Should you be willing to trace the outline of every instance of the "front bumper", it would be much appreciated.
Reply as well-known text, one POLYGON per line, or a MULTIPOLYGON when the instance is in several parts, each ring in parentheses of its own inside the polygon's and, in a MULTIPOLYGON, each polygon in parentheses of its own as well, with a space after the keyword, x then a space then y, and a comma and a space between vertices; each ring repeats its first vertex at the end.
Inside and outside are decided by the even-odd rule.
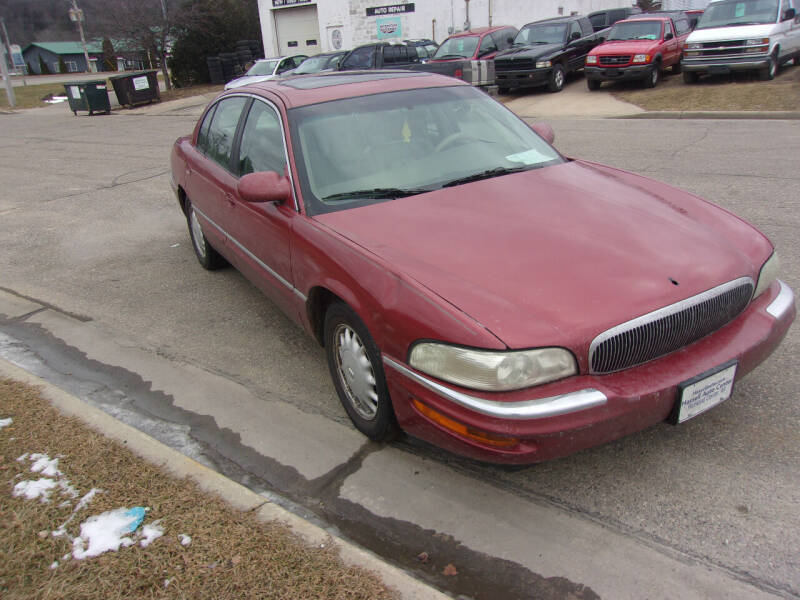
POLYGON ((621 81, 640 80, 645 78, 649 75, 652 65, 630 65, 619 67, 592 67, 586 66, 584 70, 586 78, 591 80, 608 81, 621 81))
POLYGON ((526 87, 538 87, 546 85, 549 81, 552 71, 552 67, 531 70, 495 71, 495 82, 499 87, 512 89, 526 87))
POLYGON ((410 434, 453 452, 473 459, 496 463, 523 464, 539 462, 568 455, 580 450, 605 443, 665 421, 673 411, 680 383, 734 359, 738 361, 737 381, 763 361, 779 346, 794 319, 796 311, 793 293, 787 285, 778 281, 756 299, 733 321, 714 333, 678 351, 635 368, 606 375, 580 375, 538 387, 507 393, 486 393, 463 389, 435 380, 388 356, 383 357, 388 386, 399 425, 410 434), (512 447, 497 447, 460 435, 428 418, 415 408, 414 400, 473 430, 520 440, 512 447))
POLYGON ((757 55, 734 58, 691 58, 683 57, 681 64, 683 71, 687 72, 720 74, 724 74, 736 71, 741 71, 758 70, 768 68, 771 60, 769 55, 757 55))

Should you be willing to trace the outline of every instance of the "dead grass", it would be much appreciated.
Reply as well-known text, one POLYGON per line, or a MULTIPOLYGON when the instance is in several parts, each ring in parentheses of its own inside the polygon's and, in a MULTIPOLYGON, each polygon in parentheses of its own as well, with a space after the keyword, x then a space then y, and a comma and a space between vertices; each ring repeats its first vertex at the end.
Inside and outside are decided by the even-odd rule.
POLYGON ((773 81, 758 81, 754 74, 744 73, 702 78, 697 84, 685 84, 681 75, 667 75, 655 89, 643 89, 634 82, 627 84, 604 85, 599 93, 610 91, 618 99, 635 104, 649 111, 773 111, 800 110, 800 68, 785 66, 773 81))
MULTIPOLYGON (((43 101, 54 95, 66 96, 64 83, 51 83, 47 84, 35 85, 31 84, 14 88, 16 108, 34 108, 48 105, 43 101)), ((0 108, 9 108, 8 98, 4 87, 0 87, 0 108)))
POLYGON ((38 396, 36 390, 13 381, 0 379, 0 418, 13 417, 13 424, 0 430, 0 596, 5 600, 39 599, 102 600, 139 598, 224 599, 387 599, 396 597, 372 574, 341 564, 332 549, 309 548, 280 525, 259 523, 252 514, 235 511, 216 498, 200 492, 192 482, 172 478, 119 445, 84 427, 77 419, 64 417, 38 396), (68 540, 47 535, 67 520, 73 507, 58 508, 58 500, 46 504, 10 496, 18 475, 30 480, 39 476, 29 471, 30 462, 18 463, 15 458, 28 451, 62 456, 58 467, 82 495, 95 486, 103 489, 66 529, 72 537, 79 532, 79 524, 89 516, 117 507, 151 506, 145 522, 160 519, 166 533, 146 548, 134 546, 83 560, 67 560, 51 571, 50 565, 72 549, 68 540), (179 543, 178 534, 189 534, 193 541, 186 548, 179 543))
POLYGON ((210 94, 217 94, 223 91, 224 86, 220 84, 215 85, 211 84, 207 84, 203 85, 199 85, 182 88, 175 88, 162 92, 161 93, 161 102, 178 99, 192 96, 210 94))

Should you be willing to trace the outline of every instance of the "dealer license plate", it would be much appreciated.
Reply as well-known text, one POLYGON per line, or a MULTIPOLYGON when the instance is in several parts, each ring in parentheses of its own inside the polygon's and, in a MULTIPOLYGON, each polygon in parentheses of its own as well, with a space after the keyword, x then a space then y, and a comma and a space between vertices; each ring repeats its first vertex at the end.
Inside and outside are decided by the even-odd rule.
POLYGON ((679 424, 704 412, 716 405, 728 399, 732 393, 736 371, 738 364, 735 360, 718 367, 679 384, 676 404, 670 419, 672 424, 679 424))

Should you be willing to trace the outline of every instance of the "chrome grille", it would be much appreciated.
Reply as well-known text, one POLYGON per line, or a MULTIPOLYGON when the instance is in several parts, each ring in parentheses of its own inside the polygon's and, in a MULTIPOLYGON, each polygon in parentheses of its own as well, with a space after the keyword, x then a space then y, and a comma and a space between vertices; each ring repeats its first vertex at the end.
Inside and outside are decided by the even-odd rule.
POLYGON ((607 56, 600 56, 599 61, 601 65, 626 65, 630 63, 631 57, 630 55, 611 55, 607 56))
POLYGON ((589 352, 590 372, 596 374, 610 373, 645 363, 679 349, 717 330, 737 316, 749 304, 754 286, 752 278, 743 277, 617 326, 597 336, 592 342, 589 352))

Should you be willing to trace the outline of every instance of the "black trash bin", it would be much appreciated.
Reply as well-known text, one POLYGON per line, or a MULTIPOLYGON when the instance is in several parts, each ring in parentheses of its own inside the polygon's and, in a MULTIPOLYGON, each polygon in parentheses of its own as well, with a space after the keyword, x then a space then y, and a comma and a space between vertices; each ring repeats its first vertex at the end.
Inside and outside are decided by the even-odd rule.
POLYGON ((88 111, 90 116, 96 112, 101 112, 110 113, 110 104, 108 96, 107 85, 106 80, 93 80, 89 81, 80 81, 65 83, 64 85, 70 108, 77 117, 77 110, 88 111))
POLYGON ((148 70, 109 77, 111 82, 119 104, 123 106, 133 106, 138 104, 149 103, 153 101, 160 101, 160 94, 156 70, 148 70))

